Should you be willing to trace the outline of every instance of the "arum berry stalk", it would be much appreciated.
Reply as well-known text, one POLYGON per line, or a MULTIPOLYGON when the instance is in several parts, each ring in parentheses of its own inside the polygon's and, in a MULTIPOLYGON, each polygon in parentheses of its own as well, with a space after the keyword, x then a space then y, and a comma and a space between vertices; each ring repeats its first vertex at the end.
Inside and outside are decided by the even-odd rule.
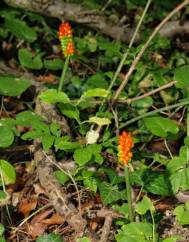
POLYGON ((67 69, 68 69, 69 59, 74 53, 74 47, 72 35, 72 31, 71 27, 69 23, 61 23, 60 27, 59 25, 59 30, 58 35, 61 45, 62 51, 64 55, 66 58, 63 69, 59 85, 58 90, 59 93, 62 89, 66 73, 67 69))
POLYGON ((119 162, 123 165, 124 165, 125 178, 126 186, 127 199, 129 208, 129 220, 132 222, 134 220, 134 216, 132 203, 131 194, 131 188, 130 184, 129 175, 128 163, 132 156, 131 148, 133 147, 133 140, 131 134, 126 132, 127 131, 123 131, 121 135, 120 133, 118 145, 118 156, 119 162))

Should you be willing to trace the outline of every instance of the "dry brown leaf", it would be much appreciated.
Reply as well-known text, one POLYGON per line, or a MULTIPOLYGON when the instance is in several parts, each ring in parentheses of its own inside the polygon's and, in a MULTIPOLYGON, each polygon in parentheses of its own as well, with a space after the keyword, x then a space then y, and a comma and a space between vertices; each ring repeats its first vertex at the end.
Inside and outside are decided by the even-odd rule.
POLYGON ((49 218, 42 221, 42 223, 48 225, 58 224, 62 224, 66 221, 58 214, 56 213, 54 214, 49 218))
POLYGON ((22 200, 22 201, 19 206, 18 211, 22 213, 25 217, 28 216, 29 213, 36 208, 37 204, 37 200, 29 201, 26 199, 22 200))
POLYGON ((39 223, 40 222, 50 215, 53 211, 53 209, 48 209, 50 210, 46 210, 41 212, 34 217, 33 218, 31 221, 31 224, 39 223))
POLYGON ((27 224, 27 231, 28 235, 29 235, 34 239, 39 236, 43 234, 44 234, 45 228, 46 230, 47 225, 40 223, 36 223, 34 224, 27 224))

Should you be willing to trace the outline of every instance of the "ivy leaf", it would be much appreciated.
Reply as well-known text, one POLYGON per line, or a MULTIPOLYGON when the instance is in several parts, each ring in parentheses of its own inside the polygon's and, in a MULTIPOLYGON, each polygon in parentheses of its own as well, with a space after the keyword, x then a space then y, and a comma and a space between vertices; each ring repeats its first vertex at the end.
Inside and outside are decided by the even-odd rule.
POLYGON ((151 133, 157 136, 164 137, 166 137, 167 136, 169 132, 174 134, 178 133, 179 129, 175 122, 174 122, 168 118, 158 117, 159 116, 155 117, 150 117, 143 119, 146 127, 147 127, 147 129, 151 131, 151 133))
POLYGON ((21 94, 30 86, 31 86, 31 81, 27 79, 19 78, 13 76, 7 75, 0 75, 0 93, 1 95, 10 96, 17 96, 21 94))
POLYGON ((37 70, 42 68, 43 66, 43 65, 40 54, 34 55, 33 54, 33 53, 26 49, 20 49, 18 52, 18 58, 20 62, 20 64, 24 67, 25 67, 29 69, 35 69, 37 70))
POLYGON ((59 102, 62 103, 69 103, 70 101, 69 97, 63 92, 59 92, 55 89, 51 89, 41 93, 40 96, 39 96, 42 101, 49 104, 54 104, 59 102))
POLYGON ((15 35, 17 38, 22 39, 30 43, 34 42, 37 38, 37 35, 33 28, 29 27, 24 21, 16 18, 6 17, 5 20, 5 25, 13 35, 15 35))
MULTIPOLYGON (((10 163, 5 160, 0 160, 0 167, 2 174, 3 178, 3 182, 7 185, 7 184, 11 184, 15 183, 16 179, 16 173, 14 168, 10 163)), ((0 178, 0 185, 2 185, 2 181, 0 178)))
POLYGON ((103 183, 99 183, 98 185, 101 197, 103 201, 103 202, 105 205, 110 204, 117 201, 121 199, 125 199, 126 195, 125 196, 125 191, 121 191, 121 193, 118 189, 118 186, 117 185, 113 185, 109 183, 105 182, 101 182, 103 183))

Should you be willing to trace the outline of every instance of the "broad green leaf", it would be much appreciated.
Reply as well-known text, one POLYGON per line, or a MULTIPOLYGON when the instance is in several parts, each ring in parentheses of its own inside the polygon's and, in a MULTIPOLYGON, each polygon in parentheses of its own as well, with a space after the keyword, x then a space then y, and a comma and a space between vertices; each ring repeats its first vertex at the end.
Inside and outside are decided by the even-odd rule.
POLYGON ((26 126, 30 126, 35 122, 39 122, 43 120, 43 118, 35 113, 30 111, 24 111, 16 115, 16 124, 19 125, 26 126))
POLYGON ((128 203, 123 203, 121 206, 117 205, 118 204, 112 206, 113 209, 120 213, 124 214, 127 219, 128 217, 129 211, 129 207, 128 203))
POLYGON ((64 239, 58 234, 50 233, 52 234, 45 234, 37 238, 36 242, 64 242, 64 239))
POLYGON ((186 204, 178 206, 174 209, 174 215, 176 215, 176 218, 181 225, 185 225, 189 224, 189 208, 188 210, 189 205, 189 201, 187 202, 186 203, 186 204))
POLYGON ((131 106, 137 109, 145 109, 145 110, 150 107, 151 107, 153 103, 153 99, 150 97, 145 97, 145 98, 138 100, 134 101, 131 105, 133 105, 131 106))
POLYGON ((60 110, 61 113, 69 118, 74 119, 79 123, 80 121, 80 113, 78 109, 76 108, 78 107, 72 106, 74 105, 68 103, 66 104, 60 103, 58 106, 60 110))
POLYGON ((44 60, 44 68, 46 68, 50 70, 61 70, 63 68, 63 64, 64 64, 62 60, 58 58, 56 58, 52 60, 44 60))
POLYGON ((107 118, 102 118, 94 116, 95 117, 90 117, 88 121, 88 122, 97 124, 97 125, 101 126, 105 125, 108 125, 112 122, 107 118))
POLYGON ((97 191, 97 182, 95 178, 91 177, 90 177, 86 179, 83 179, 83 183, 85 187, 90 189, 92 191, 96 193, 97 191))
MULTIPOLYGON (((11 184, 15 183, 16 179, 16 173, 14 167, 8 162, 4 160, 0 160, 0 167, 3 178, 3 182, 7 185, 7 184, 11 184)), ((0 183, 2 186, 2 181, 0 178, 0 183)))
POLYGON ((26 41, 31 43, 35 41, 37 39, 37 35, 34 29, 30 27, 22 20, 14 18, 7 17, 6 19, 5 17, 5 25, 13 35, 15 35, 17 38, 22 39, 26 41))
POLYGON ((56 150, 60 150, 58 149, 66 151, 73 150, 80 147, 80 144, 77 142, 72 142, 67 140, 63 137, 57 137, 55 140, 55 146, 56 150))
POLYGON ((169 132, 174 134, 178 133, 179 129, 175 122, 174 122, 168 118, 165 118, 157 116, 158 117, 149 117, 144 119, 145 126, 146 126, 148 130, 150 130, 152 134, 157 135, 155 136, 165 137, 167 136, 169 132))
POLYGON ((76 149, 73 156, 73 157, 76 162, 77 163, 81 166, 84 165, 91 160, 92 156, 92 155, 91 151, 90 153, 87 147, 82 147, 84 148, 76 149))
POLYGON ((102 97, 106 98, 108 96, 109 92, 108 90, 100 88, 93 88, 95 89, 90 89, 88 90, 84 93, 82 95, 80 99, 90 98, 91 97, 102 97))
POLYGON ((177 81, 176 86, 176 87, 180 88, 184 88, 189 87, 189 65, 187 65, 185 66, 176 68, 174 71, 174 80, 176 80, 177 81))
POLYGON ((135 222, 125 225, 122 226, 122 227, 115 236, 117 242, 140 242, 152 242, 152 234, 153 229, 152 224, 140 222, 135 222))
POLYGON ((18 58, 20 62, 20 64, 24 67, 28 68, 29 69, 35 69, 37 70, 42 68, 43 66, 43 65, 40 54, 34 55, 33 54, 33 53, 26 49, 19 49, 18 54, 18 58))
POLYGON ((43 135, 41 139, 41 140, 43 147, 44 150, 47 150, 51 148, 54 142, 55 138, 55 137, 49 134, 45 135, 43 135))
POLYGON ((180 170, 179 170, 175 172, 172 175, 171 173, 170 180, 172 186, 172 189, 174 193, 178 192, 180 190, 188 190, 189 188, 189 168, 185 168, 180 170))
POLYGON ((68 181, 70 180, 69 176, 68 176, 62 171, 56 171, 55 170, 54 175, 59 182, 63 185, 68 181))
POLYGON ((10 96, 17 96, 21 94, 32 84, 31 81, 26 79, 14 77, 15 76, 5 75, 0 75, 0 93, 1 95, 10 96))
POLYGON ((50 130, 53 135, 57 137, 60 137, 61 133, 61 129, 59 124, 55 122, 52 122, 50 126, 50 130))
POLYGON ((160 172, 158 171, 146 170, 142 175, 142 179, 144 183, 144 189, 149 192, 153 194, 165 196, 169 196, 172 195, 172 191, 171 186, 169 179, 169 177, 167 173, 160 172))
POLYGON ((149 209, 152 213, 155 209, 151 200, 146 196, 144 196, 142 200, 143 201, 141 201, 136 204, 136 208, 135 209, 138 214, 142 215, 146 214, 146 213, 149 209))
POLYGON ((0 148, 4 148, 9 146, 13 143, 14 139, 14 135, 12 130, 9 126, 5 125, 2 125, 1 121, 0 120, 0 148))
POLYGON ((39 96, 42 101, 49 104, 54 104, 59 102, 60 103, 69 103, 70 101, 69 97, 63 92, 59 92, 55 89, 50 89, 46 91, 41 93, 40 96, 39 96))
POLYGON ((119 191, 118 187, 117 185, 113 185, 109 183, 105 182, 102 182, 98 184, 99 189, 101 198, 102 198, 102 200, 105 205, 110 204, 117 201, 121 199, 125 199, 126 197, 125 189, 124 191, 119 191))

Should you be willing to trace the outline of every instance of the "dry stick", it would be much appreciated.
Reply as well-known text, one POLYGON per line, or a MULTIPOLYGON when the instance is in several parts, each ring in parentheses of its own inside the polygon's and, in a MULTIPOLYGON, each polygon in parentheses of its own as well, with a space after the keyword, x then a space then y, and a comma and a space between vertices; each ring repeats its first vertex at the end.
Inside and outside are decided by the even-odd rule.
POLYGON ((127 83, 129 78, 135 69, 136 66, 147 48, 152 40, 155 36, 160 30, 167 21, 174 15, 184 7, 188 4, 189 4, 189 0, 185 0, 184 2, 180 4, 167 15, 162 21, 155 29, 146 42, 139 53, 138 54, 134 60, 132 64, 123 81, 119 87, 116 91, 113 97, 112 103, 113 105, 124 88, 127 83))
POLYGON ((133 98, 129 98, 126 100, 124 101, 129 104, 137 100, 139 100, 152 95, 163 90, 168 88, 171 87, 177 83, 177 81, 173 81, 171 82, 170 82, 155 89, 151 91, 149 91, 149 92, 139 96, 133 98))

